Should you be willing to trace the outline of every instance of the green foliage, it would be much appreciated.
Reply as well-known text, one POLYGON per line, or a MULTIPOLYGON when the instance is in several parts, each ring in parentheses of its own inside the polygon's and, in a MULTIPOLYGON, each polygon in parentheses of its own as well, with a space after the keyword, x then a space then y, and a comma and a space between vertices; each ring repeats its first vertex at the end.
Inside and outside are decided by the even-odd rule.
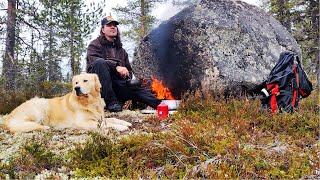
POLYGON ((49 81, 45 81, 40 84, 39 91, 41 95, 39 96, 44 97, 45 97, 49 98, 55 96, 63 95, 67 93, 72 91, 72 87, 71 83, 55 82, 49 81))
POLYGON ((37 84, 34 84, 29 78, 29 80, 22 82, 25 84, 20 84, 20 88, 19 86, 15 91, 6 91, 0 84, 0 114, 5 114, 9 113, 15 108, 24 102, 36 96, 46 98, 51 98, 58 95, 63 95, 71 91, 71 84, 59 82, 55 82, 45 81, 41 83, 37 84), (29 82, 33 83, 31 84, 27 83, 29 82))
POLYGON ((62 167, 64 164, 61 157, 58 156, 49 150, 43 142, 38 142, 34 139, 20 148, 19 156, 15 157, 10 163, 6 164, 0 164, 1 169, 0 172, 0 177, 3 178, 5 177, 5 174, 9 175, 10 179, 32 179, 37 174, 46 169, 48 170, 55 169, 62 167))
POLYGON ((281 0, 268 0, 264 5, 269 12, 272 13, 275 18, 280 21, 295 38, 300 46, 302 51, 302 61, 305 69, 309 75, 314 77, 316 73, 320 74, 319 67, 320 67, 319 60, 320 62, 319 45, 319 38, 320 34, 319 29, 319 0, 303 0, 305 1, 297 0, 289 0, 285 1, 281 0))
MULTIPOLYGON (((154 25, 158 20, 152 13, 152 12, 159 4, 163 3, 168 2, 168 0, 128 0, 126 6, 118 6, 112 9, 116 13, 119 18, 118 20, 122 25, 126 26, 127 30, 122 32, 123 36, 128 38, 132 40, 137 44, 139 43, 141 39, 147 35, 152 29, 154 25)), ((190 4, 196 0, 169 0, 172 5, 185 5, 190 4)))
MULTIPOLYGON (((315 173, 318 160, 316 141, 319 136, 318 123, 318 115, 316 110, 320 105, 315 103, 316 92, 308 98, 301 101, 300 111, 292 114, 283 114, 273 115, 269 113, 260 114, 259 110, 259 100, 233 99, 225 100, 209 96, 204 97, 199 93, 190 96, 182 102, 180 112, 169 119, 174 122, 166 133, 154 130, 148 135, 133 135, 114 141, 96 134, 92 135, 92 139, 82 145, 78 145, 75 152, 71 153, 73 161, 71 169, 76 168, 76 177, 90 177, 101 176, 111 178, 155 178, 159 177, 172 179, 193 178, 223 179, 227 178, 238 179, 268 178, 273 179, 296 179, 315 173)), ((151 116, 150 123, 154 126, 159 126, 161 120, 151 116)))
POLYGON ((0 105, 0 114, 5 114, 10 112, 16 107, 32 97, 28 93, 22 92, 8 92, 3 89, 1 89, 0 92, 0 98, 1 96, 0 105))
POLYGON ((9 176, 11 178, 15 177, 15 173, 14 166, 12 163, 8 164, 7 164, 0 162, 0 179, 5 179, 9 176))
POLYGON ((70 168, 76 170, 75 177, 95 177, 97 176, 115 178, 127 177, 136 178, 143 174, 148 175, 148 173, 144 173, 144 169, 152 167, 162 163, 163 165, 163 151, 158 151, 153 152, 154 149, 149 145, 152 140, 152 136, 144 135, 139 135, 127 137, 115 142, 111 141, 109 138, 96 133, 93 133, 88 141, 83 144, 77 144, 75 150, 70 153, 71 161, 72 162, 70 168))
POLYGON ((142 0, 144 1, 136 0, 128 0, 127 3, 126 7, 116 6, 118 7, 111 9, 116 12, 119 18, 119 22, 127 27, 128 31, 123 31, 123 35, 131 39, 137 43, 146 35, 149 33, 153 25, 156 21, 156 17, 151 14, 155 6, 160 3, 168 0, 142 0))
MULTIPOLYGON (((72 1, 68 0, 52 1, 53 0, 31 1, 22 0, 17 3, 15 30, 11 32, 15 35, 13 38, 15 43, 9 49, 14 48, 13 59, 15 66, 14 73, 8 73, 12 69, 8 66, 12 63, 7 59, 3 59, 3 76, 9 78, 3 79, 14 86, 18 84, 20 76, 28 77, 29 76, 35 76, 41 81, 47 80, 52 81, 66 81, 63 78, 65 71, 71 71, 71 76, 80 73, 84 66, 81 62, 83 53, 86 50, 85 43, 90 38, 89 36, 93 31, 103 15, 102 11, 105 1, 103 0, 98 3, 87 3, 82 0, 76 0, 72 1), (67 67, 60 67, 64 63, 68 63, 67 67)), ((7 44, 3 35, 5 31, 3 27, 5 21, 5 16, 0 15, 0 34, 3 44, 7 44)), ((1 7, 7 8, 2 2, 1 7)), ((0 56, 9 53, 3 52, 0 56)), ((10 86, 10 90, 15 88, 10 86)))
POLYGON ((107 136, 96 132, 91 134, 85 143, 78 144, 62 158, 45 149, 45 143, 34 141, 24 146, 19 157, 14 158, 12 162, 6 165, 0 163, 0 177, 4 178, 7 173, 12 178, 24 177, 31 178, 42 169, 54 169, 63 165, 67 171, 72 171, 71 178, 90 178, 97 177, 117 179, 136 179, 140 178, 147 179, 196 179, 200 178, 211 179, 297 179, 315 174, 320 160, 318 154, 319 136, 318 119, 319 105, 318 98, 319 92, 315 91, 307 98, 300 101, 299 111, 291 114, 285 113, 276 115, 267 112, 263 113, 259 112, 259 101, 245 99, 221 99, 217 97, 199 93, 189 94, 183 99, 179 112, 163 120, 152 115, 144 124, 148 128, 145 133, 119 136, 119 132, 111 131, 107 136), (159 127, 169 125, 164 131, 159 127))

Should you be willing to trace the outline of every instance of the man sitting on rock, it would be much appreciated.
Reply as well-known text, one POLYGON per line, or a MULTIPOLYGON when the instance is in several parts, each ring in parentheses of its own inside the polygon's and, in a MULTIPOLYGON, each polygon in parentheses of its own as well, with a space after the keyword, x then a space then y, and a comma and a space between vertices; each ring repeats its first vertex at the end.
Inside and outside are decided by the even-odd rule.
POLYGON ((128 54, 122 47, 119 30, 117 26, 119 22, 114 20, 111 16, 102 19, 101 24, 100 36, 99 36, 90 43, 87 49, 87 72, 92 73, 96 73, 99 77, 102 87, 101 94, 105 101, 107 110, 114 112, 122 111, 122 103, 128 100, 132 100, 136 102, 142 102, 155 109, 161 102, 154 94, 139 86, 131 85, 130 80, 132 77, 132 69, 128 59, 128 54))

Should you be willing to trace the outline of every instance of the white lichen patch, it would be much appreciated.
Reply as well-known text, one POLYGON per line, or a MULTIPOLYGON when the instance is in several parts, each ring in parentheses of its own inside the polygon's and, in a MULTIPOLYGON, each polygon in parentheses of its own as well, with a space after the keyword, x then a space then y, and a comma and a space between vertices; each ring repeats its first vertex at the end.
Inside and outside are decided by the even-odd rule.
MULTIPOLYGON (((11 134, 3 129, 2 125, 4 116, 1 115, 0 118, 0 162, 4 163, 8 163, 15 157, 19 155, 19 151, 21 147, 26 144, 31 142, 35 142, 42 143, 51 151, 57 155, 62 156, 66 155, 68 152, 74 148, 75 144, 79 144, 86 142, 87 138, 90 137, 90 132, 82 130, 74 130, 70 129, 58 130, 51 129, 44 131, 37 131, 22 133, 11 134)), ((118 113, 112 113, 106 112, 104 117, 115 117, 132 123, 134 125, 128 131, 120 132, 110 129, 100 129, 94 131, 101 134, 106 135, 110 137, 110 139, 118 139, 131 134, 137 134, 144 133, 143 131, 148 129, 142 125, 148 115, 143 115, 139 110, 135 111, 125 110, 118 113)))

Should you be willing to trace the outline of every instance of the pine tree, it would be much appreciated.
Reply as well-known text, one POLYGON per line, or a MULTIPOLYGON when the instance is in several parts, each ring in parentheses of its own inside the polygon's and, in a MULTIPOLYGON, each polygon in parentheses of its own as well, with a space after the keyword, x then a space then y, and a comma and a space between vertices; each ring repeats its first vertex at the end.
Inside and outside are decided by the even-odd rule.
POLYGON ((267 8, 274 16, 277 19, 286 27, 289 32, 291 32, 299 44, 302 50, 302 59, 304 67, 308 74, 313 75, 317 74, 317 82, 319 90, 320 88, 320 68, 319 45, 320 47, 319 16, 320 12, 319 7, 320 5, 319 0, 286 0, 288 1, 280 0, 268 0, 265 5, 267 8))
MULTIPOLYGON (((29 77, 33 79, 28 82, 48 81, 59 81, 63 80, 63 75, 62 71, 67 71, 71 68, 71 75, 78 74, 81 69, 81 58, 86 49, 84 45, 89 35, 96 26, 97 20, 101 17, 104 0, 100 3, 93 3, 86 5, 84 0, 61 0, 57 1, 53 0, 35 0, 31 1, 27 0, 22 0, 18 1, 11 1, 15 3, 18 2, 16 11, 11 11, 16 13, 15 22, 13 23, 14 27, 6 25, 12 29, 7 31, 6 35, 10 34, 14 41, 10 40, 6 40, 6 42, 15 42, 10 52, 14 55, 8 56, 13 58, 3 61, 3 75, 4 79, 10 79, 10 83, 15 83, 17 78, 19 82, 27 82, 29 77), (15 77, 9 73, 9 66, 13 59, 17 67, 14 71, 10 70, 10 72, 16 72, 15 77), (71 66, 61 68, 61 61, 68 61, 71 66)), ((11 18, 6 19, 12 24, 11 18)), ((0 26, 0 30, 4 28, 5 26, 0 26)), ((5 19, 0 17, 0 20, 5 19)))
POLYGON ((62 48, 66 50, 65 57, 68 57, 70 65, 71 72, 71 76, 75 75, 80 73, 81 69, 81 56, 86 47, 83 46, 85 41, 96 26, 97 21, 101 17, 102 11, 102 7, 103 1, 96 5, 93 3, 88 6, 84 4, 84 0, 78 0, 68 1, 68 0, 61 4, 60 10, 62 15, 59 19, 60 25, 60 33, 59 35, 62 41, 62 48))
POLYGON ((8 0, 7 17, 7 23, 6 21, 7 28, 6 33, 7 31, 5 47, 5 52, 3 62, 3 69, 2 74, 4 78, 5 89, 8 90, 12 90, 15 88, 16 76, 17 72, 16 71, 16 62, 14 54, 15 40, 15 36, 16 30, 15 32, 16 24, 16 1, 14 0, 8 0))
POLYGON ((115 8, 113 8, 119 18, 118 20, 125 26, 126 26, 128 30, 127 31, 123 31, 123 35, 133 40, 137 43, 147 34, 149 33, 152 27, 156 20, 156 17, 151 14, 152 11, 157 4, 163 2, 168 1, 166 0, 128 0, 126 6, 124 7, 118 6, 115 8))

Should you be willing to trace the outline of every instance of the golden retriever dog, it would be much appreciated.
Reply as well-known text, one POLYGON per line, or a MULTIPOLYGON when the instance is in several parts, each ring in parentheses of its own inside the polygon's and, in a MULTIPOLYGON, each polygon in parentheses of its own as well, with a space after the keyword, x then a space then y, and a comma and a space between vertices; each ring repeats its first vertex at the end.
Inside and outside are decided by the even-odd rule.
POLYGON ((36 130, 45 130, 50 128, 61 129, 67 128, 89 130, 93 130, 99 128, 113 128, 120 131, 127 130, 131 123, 114 118, 104 118, 104 109, 105 103, 100 94, 101 85, 98 76, 95 74, 79 74, 81 75, 74 76, 72 80, 72 91, 64 96, 50 99, 40 98, 36 97, 23 103, 15 109, 8 115, 4 119, 4 129, 8 130, 13 133, 20 132, 26 132, 36 130))

